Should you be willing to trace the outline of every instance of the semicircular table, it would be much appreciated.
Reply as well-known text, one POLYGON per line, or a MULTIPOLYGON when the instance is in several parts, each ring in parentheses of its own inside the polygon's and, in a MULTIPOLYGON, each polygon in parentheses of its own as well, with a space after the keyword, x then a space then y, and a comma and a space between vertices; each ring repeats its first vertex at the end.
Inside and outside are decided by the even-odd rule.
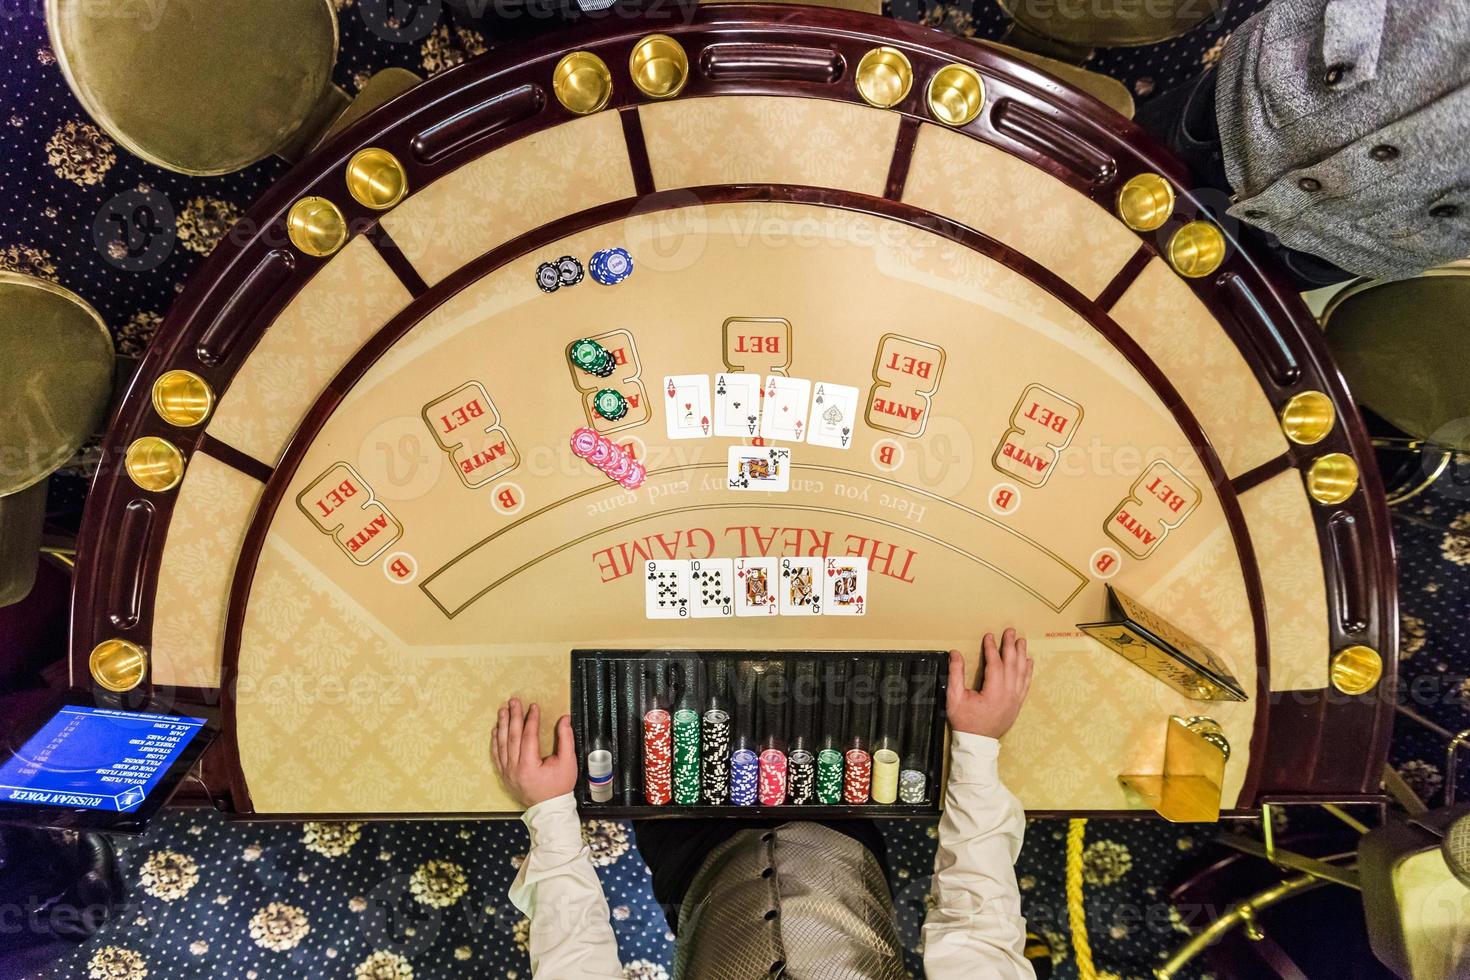
POLYGON ((1179 163, 1128 121, 1025 64, 933 31, 844 11, 737 5, 700 8, 688 24, 629 18, 590 24, 473 61, 422 84, 338 133, 269 190, 205 264, 167 316, 105 441, 109 459, 150 438, 176 448, 182 479, 153 491, 106 467, 88 500, 75 595, 72 678, 88 687, 88 654, 103 641, 128 640, 149 658, 140 694, 219 707, 225 732, 203 769, 220 806, 256 816, 502 814, 516 809, 488 767, 489 719, 510 694, 568 709, 571 649, 949 650, 974 650, 983 631, 1014 625, 1028 637, 1037 679, 1001 761, 1004 779, 1031 812, 1128 811, 1119 773, 1158 771, 1169 716, 1209 715, 1231 747, 1221 790, 1225 812, 1251 811, 1265 801, 1358 800, 1376 794, 1391 725, 1398 628, 1390 529, 1364 426, 1299 297, 1238 243, 1179 163), (792 443, 786 493, 734 493, 726 483, 728 451, 750 437, 668 438, 665 378, 690 373, 800 379, 857 389, 852 412, 792 443), (648 559, 825 554, 858 555, 868 563, 870 600, 865 616, 646 619, 641 571, 648 559), (1245 700, 1197 702, 1111 651, 1078 627, 1106 618, 1110 587, 1124 591, 1227 664, 1245 700), (586 425, 631 448, 647 466, 647 483, 629 492, 571 453, 570 433, 586 425), (627 66, 651 34, 667 35, 688 60, 682 88, 646 95, 627 66), (211 393, 208 414, 172 411, 153 389, 185 370, 211 393), (594 338, 617 359, 608 379, 577 371, 566 351, 579 338, 594 338), (538 268, 570 255, 589 274, 549 292, 538 286, 538 268), (626 280, 597 282, 591 257, 617 247, 633 259, 626 280), (609 422, 592 403, 611 386, 629 411, 609 422), (1295 426, 1304 396, 1320 425, 1295 426), (394 180, 364 179, 365 158, 394 180))

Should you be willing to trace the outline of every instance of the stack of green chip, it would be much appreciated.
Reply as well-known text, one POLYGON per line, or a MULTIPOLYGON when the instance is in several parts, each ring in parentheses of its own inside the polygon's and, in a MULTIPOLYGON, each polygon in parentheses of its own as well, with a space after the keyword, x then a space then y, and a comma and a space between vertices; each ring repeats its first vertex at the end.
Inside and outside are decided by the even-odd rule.
POLYGON ((694 710, 680 709, 674 712, 672 733, 673 747, 673 799, 676 804, 691 805, 698 803, 700 794, 700 718, 694 710))
POLYGON ((574 342, 568 350, 568 356, 573 366, 591 375, 598 377, 608 377, 613 373, 616 363, 612 354, 594 340, 584 338, 574 342))
POLYGON ((841 752, 833 749, 824 749, 817 755, 816 794, 820 804, 841 804, 843 797, 843 757, 841 752))
POLYGON ((609 421, 617 421, 628 415, 629 407, 626 399, 618 390, 611 388, 606 388, 598 390, 594 397, 594 409, 603 418, 609 421))

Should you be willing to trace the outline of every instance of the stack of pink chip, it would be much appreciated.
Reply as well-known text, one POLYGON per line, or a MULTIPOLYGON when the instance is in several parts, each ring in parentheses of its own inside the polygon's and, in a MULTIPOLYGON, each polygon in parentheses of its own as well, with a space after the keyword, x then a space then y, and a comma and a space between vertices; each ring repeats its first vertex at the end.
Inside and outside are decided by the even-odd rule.
POLYGON ((618 445, 589 427, 581 427, 572 434, 571 446, 576 455, 589 461, 626 489, 633 490, 641 486, 646 477, 646 467, 635 459, 627 446, 618 445))
POLYGON ((786 797, 788 764, 786 754, 778 749, 770 748, 763 751, 759 756, 758 797, 760 804, 769 806, 784 804, 786 797))

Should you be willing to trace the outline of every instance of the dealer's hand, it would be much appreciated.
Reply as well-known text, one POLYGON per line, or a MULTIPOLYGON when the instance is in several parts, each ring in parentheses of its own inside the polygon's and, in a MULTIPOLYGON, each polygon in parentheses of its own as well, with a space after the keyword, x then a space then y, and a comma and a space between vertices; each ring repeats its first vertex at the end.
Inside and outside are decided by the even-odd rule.
POLYGON ((949 723, 955 731, 1000 738, 1011 728, 1029 691, 1034 664, 1027 654, 1025 639, 1017 639, 1014 629, 1006 629, 998 646, 994 634, 985 634, 982 645, 985 664, 982 688, 976 692, 966 686, 966 665, 964 655, 958 651, 950 651, 947 709, 949 723))
POLYGON ((556 723, 556 752, 544 758, 539 755, 539 737, 540 715, 539 706, 533 703, 523 716, 520 700, 513 698, 499 709, 496 727, 492 734, 492 754, 498 771, 513 797, 527 808, 544 801, 571 792, 575 785, 578 774, 570 715, 563 715, 556 723))

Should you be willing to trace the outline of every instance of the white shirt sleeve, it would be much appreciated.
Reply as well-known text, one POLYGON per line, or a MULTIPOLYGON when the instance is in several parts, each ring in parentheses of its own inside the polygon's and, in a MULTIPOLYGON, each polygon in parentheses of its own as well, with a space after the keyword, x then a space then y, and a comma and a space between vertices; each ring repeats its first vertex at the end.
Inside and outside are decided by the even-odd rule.
POLYGON ((941 821, 933 887, 935 902, 923 925, 925 971, 930 980, 980 977, 1019 980, 1036 976, 1023 954, 1026 931, 1014 869, 1024 834, 1024 814, 1019 802, 1000 781, 997 770, 999 744, 995 739, 955 731, 951 742, 950 771, 941 821))
POLYGON ((609 910, 587 846, 583 841, 574 795, 567 793, 532 806, 521 816, 530 833, 531 844, 528 854, 508 892, 511 902, 530 918, 529 953, 533 977, 544 980, 623 980, 623 972, 609 918, 609 910))

